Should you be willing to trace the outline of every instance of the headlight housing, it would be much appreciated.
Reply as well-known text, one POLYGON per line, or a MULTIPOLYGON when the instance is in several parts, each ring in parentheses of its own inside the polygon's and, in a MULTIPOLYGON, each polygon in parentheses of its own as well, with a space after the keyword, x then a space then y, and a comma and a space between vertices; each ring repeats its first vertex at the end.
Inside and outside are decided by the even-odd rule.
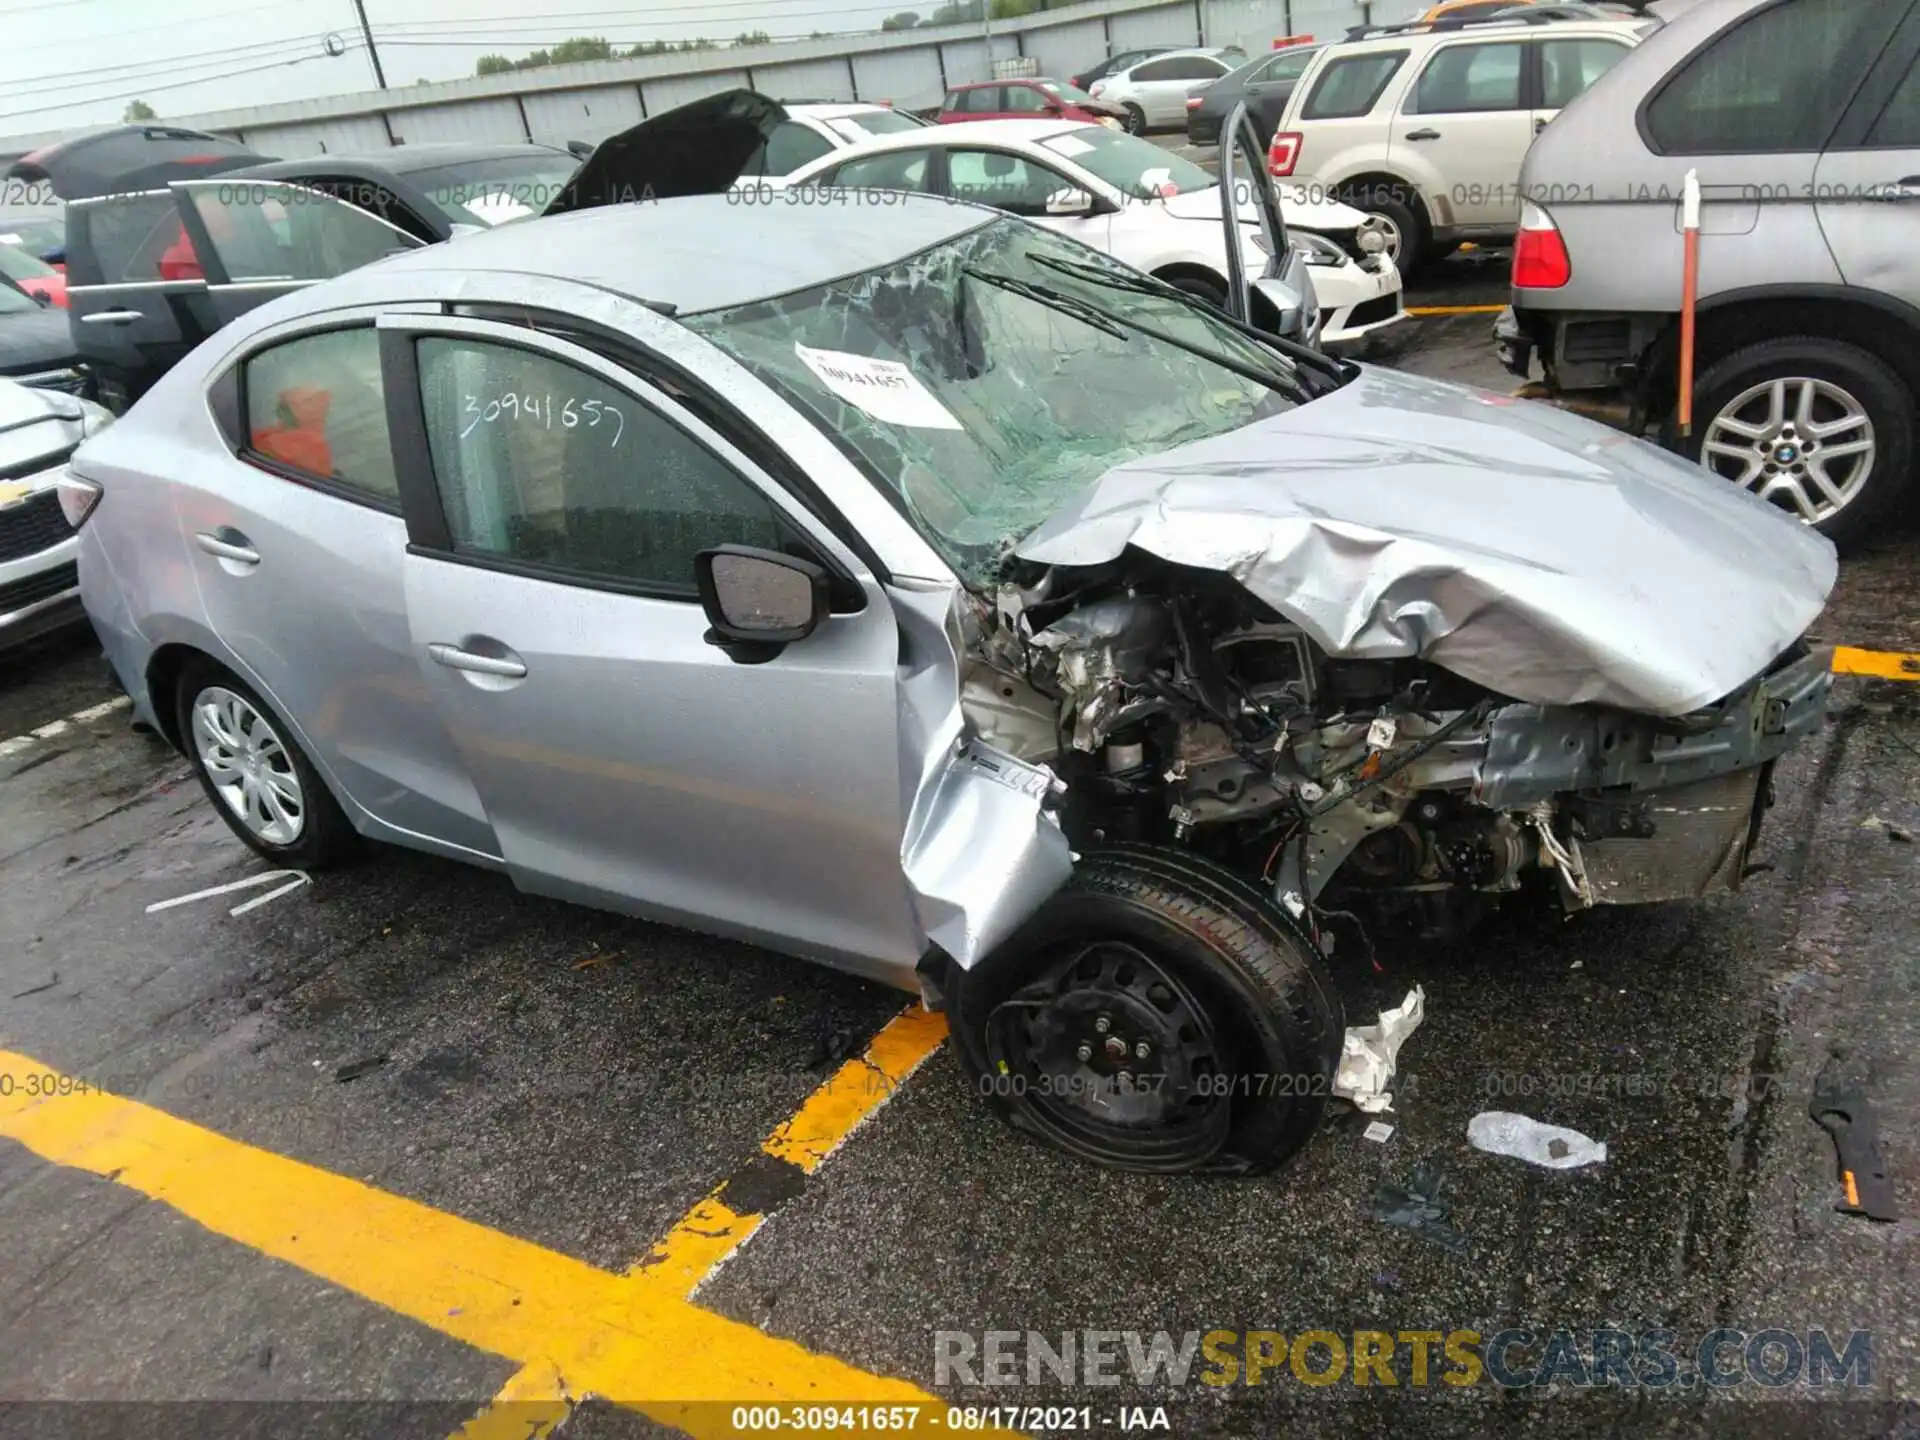
POLYGON ((1294 248, 1302 254, 1307 264, 1311 266, 1338 266, 1348 262, 1348 256, 1340 247, 1320 236, 1309 232, 1295 231, 1289 236, 1294 248))

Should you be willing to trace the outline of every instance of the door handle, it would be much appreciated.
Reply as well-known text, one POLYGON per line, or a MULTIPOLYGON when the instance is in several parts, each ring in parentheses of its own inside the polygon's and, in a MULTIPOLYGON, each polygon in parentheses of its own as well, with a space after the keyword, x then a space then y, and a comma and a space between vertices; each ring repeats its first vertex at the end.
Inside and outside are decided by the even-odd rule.
POLYGON ((1421 129, 1407 134, 1404 138, 1408 141, 1413 142, 1436 140, 1442 138, 1440 132, 1430 129, 1421 129))
POLYGON ((241 536, 238 542, 226 539, 215 533, 201 532, 195 535, 195 543, 204 551, 219 558, 250 566, 260 564, 261 556, 245 542, 245 537, 241 536))
POLYGON ((82 324, 100 324, 125 325, 143 319, 143 312, 128 310, 109 310, 83 314, 78 317, 82 324))
POLYGON ((427 647, 430 657, 437 663, 449 668, 503 678, 524 678, 528 672, 525 664, 517 660, 477 654, 444 642, 432 642, 427 647))

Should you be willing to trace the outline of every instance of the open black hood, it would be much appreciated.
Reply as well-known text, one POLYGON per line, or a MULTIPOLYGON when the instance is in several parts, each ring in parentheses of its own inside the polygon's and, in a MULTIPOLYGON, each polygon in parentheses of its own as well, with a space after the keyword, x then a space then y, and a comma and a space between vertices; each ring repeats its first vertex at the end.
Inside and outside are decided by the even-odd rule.
POLYGON ((543 213, 549 215, 619 203, 723 192, 735 183, 788 113, 778 102, 750 90, 726 91, 665 112, 602 142, 543 213))
POLYGON ((49 145, 19 158, 6 172, 8 177, 28 182, 46 182, 60 199, 69 201, 116 193, 158 188, 174 180, 200 178, 272 159, 229 139, 199 131, 161 125, 125 125, 49 145))

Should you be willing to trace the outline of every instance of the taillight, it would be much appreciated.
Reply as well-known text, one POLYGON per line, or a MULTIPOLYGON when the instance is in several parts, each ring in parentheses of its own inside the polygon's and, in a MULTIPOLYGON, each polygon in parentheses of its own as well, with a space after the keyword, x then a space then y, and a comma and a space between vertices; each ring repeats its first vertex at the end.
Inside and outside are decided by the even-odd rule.
POLYGON ((1303 136, 1296 132, 1280 132, 1275 135, 1270 145, 1268 160, 1268 169, 1271 176, 1284 178, 1292 175, 1298 161, 1303 142, 1303 136))
POLYGON ((61 476, 56 485, 58 501, 70 526, 76 530, 81 527, 97 506, 103 493, 100 485, 67 472, 61 476))
POLYGON ((1201 97, 1195 96, 1187 99, 1185 107, 1189 112, 1199 109, 1202 103, 1201 97))
POLYGON ((1570 257, 1556 224, 1544 209, 1530 202, 1523 202, 1520 225, 1513 251, 1511 282, 1515 288, 1557 288, 1566 285, 1571 277, 1570 257))

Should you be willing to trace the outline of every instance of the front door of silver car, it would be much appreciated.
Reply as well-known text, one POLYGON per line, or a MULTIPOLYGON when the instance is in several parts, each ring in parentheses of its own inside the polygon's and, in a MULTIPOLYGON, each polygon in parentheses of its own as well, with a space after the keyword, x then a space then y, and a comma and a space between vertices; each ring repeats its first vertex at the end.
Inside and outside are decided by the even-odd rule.
POLYGON ((408 630, 401 563, 406 546, 371 313, 349 313, 326 328, 270 332, 216 380, 211 399, 231 452, 172 471, 172 507, 207 620, 233 664, 297 732, 310 757, 372 822, 377 838, 421 845, 469 860, 498 855, 485 813, 430 699, 421 688, 408 630))
POLYGON ((593 351, 493 322, 386 316, 390 385, 419 407, 421 448, 400 451, 428 505, 405 563, 408 610, 419 672, 463 751, 515 882, 525 889, 768 942, 877 973, 907 973, 925 946, 901 874, 900 629, 878 582, 743 455, 668 396, 593 351), (807 639, 766 660, 719 645, 697 595, 695 555, 725 543, 810 555, 836 571, 834 613, 807 639))

